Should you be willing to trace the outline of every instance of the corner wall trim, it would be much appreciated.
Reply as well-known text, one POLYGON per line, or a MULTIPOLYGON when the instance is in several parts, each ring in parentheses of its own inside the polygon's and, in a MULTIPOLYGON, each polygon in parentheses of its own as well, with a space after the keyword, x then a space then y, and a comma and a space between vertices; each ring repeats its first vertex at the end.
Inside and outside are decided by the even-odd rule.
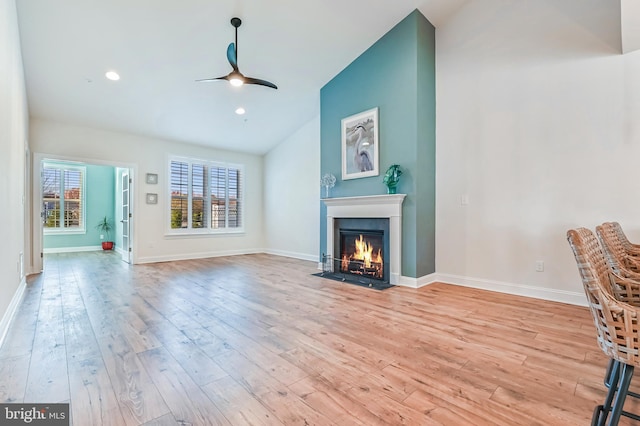
POLYGON ((0 349, 4 342, 5 338, 7 334, 12 321, 23 298, 26 287, 26 278, 23 278, 20 283, 9 305, 0 322, 0 349))
POLYGON ((404 276, 400 276, 396 284, 402 286, 413 288, 419 288, 426 285, 433 283, 438 280, 434 278, 438 275, 433 273, 417 278, 410 277, 404 276))

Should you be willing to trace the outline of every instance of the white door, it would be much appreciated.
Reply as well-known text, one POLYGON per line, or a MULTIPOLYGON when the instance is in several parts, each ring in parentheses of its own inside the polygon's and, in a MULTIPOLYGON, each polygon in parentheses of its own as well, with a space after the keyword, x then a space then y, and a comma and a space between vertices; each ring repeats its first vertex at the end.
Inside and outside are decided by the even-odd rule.
POLYGON ((122 192, 121 196, 122 200, 122 240, 121 244, 122 250, 122 260, 130 264, 131 253, 130 240, 130 221, 131 217, 130 208, 130 184, 131 182, 129 172, 123 172, 121 180, 121 184, 122 192))

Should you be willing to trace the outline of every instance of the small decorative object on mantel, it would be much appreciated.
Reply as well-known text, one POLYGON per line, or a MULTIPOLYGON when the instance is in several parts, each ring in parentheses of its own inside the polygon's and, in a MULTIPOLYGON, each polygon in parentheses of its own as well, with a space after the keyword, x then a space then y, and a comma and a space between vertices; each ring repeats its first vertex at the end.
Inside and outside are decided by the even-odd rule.
POLYGON ((402 172, 399 165, 393 164, 387 170, 383 179, 383 183, 387 186, 388 190, 387 191, 388 194, 396 194, 396 187, 399 181, 399 179, 402 174, 402 172))
POLYGON ((329 198, 329 189, 334 187, 336 182, 336 178, 333 174, 327 173, 322 176, 321 181, 321 185, 325 187, 325 198, 329 198))

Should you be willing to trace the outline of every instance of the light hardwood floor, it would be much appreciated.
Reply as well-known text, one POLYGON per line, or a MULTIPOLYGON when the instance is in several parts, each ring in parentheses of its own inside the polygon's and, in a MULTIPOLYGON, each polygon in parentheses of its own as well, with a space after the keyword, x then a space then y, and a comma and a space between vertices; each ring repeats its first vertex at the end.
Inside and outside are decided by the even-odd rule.
POLYGON ((417 290, 399 287, 378 291, 311 276, 316 264, 264 254, 131 266, 120 261, 117 253, 91 253, 46 255, 44 273, 30 279, 23 302, 0 353, 0 402, 71 402, 73 425, 206 425, 211 424, 316 425, 588 425, 593 407, 604 399, 603 377, 607 361, 596 344, 593 322, 586 308, 436 283, 417 290))

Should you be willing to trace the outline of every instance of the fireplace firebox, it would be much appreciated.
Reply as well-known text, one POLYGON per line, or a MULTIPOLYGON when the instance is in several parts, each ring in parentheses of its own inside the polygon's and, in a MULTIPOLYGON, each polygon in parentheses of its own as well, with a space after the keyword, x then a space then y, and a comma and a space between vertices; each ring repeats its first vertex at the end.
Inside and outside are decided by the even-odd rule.
POLYGON ((335 218, 334 223, 334 245, 331 272, 342 280, 372 287, 382 285, 383 287, 389 284, 389 218, 335 218))
POLYGON ((384 279, 384 260, 383 245, 384 233, 381 231, 373 231, 367 232, 359 230, 346 230, 340 229, 340 248, 338 260, 340 273, 347 273, 380 280, 384 279))

